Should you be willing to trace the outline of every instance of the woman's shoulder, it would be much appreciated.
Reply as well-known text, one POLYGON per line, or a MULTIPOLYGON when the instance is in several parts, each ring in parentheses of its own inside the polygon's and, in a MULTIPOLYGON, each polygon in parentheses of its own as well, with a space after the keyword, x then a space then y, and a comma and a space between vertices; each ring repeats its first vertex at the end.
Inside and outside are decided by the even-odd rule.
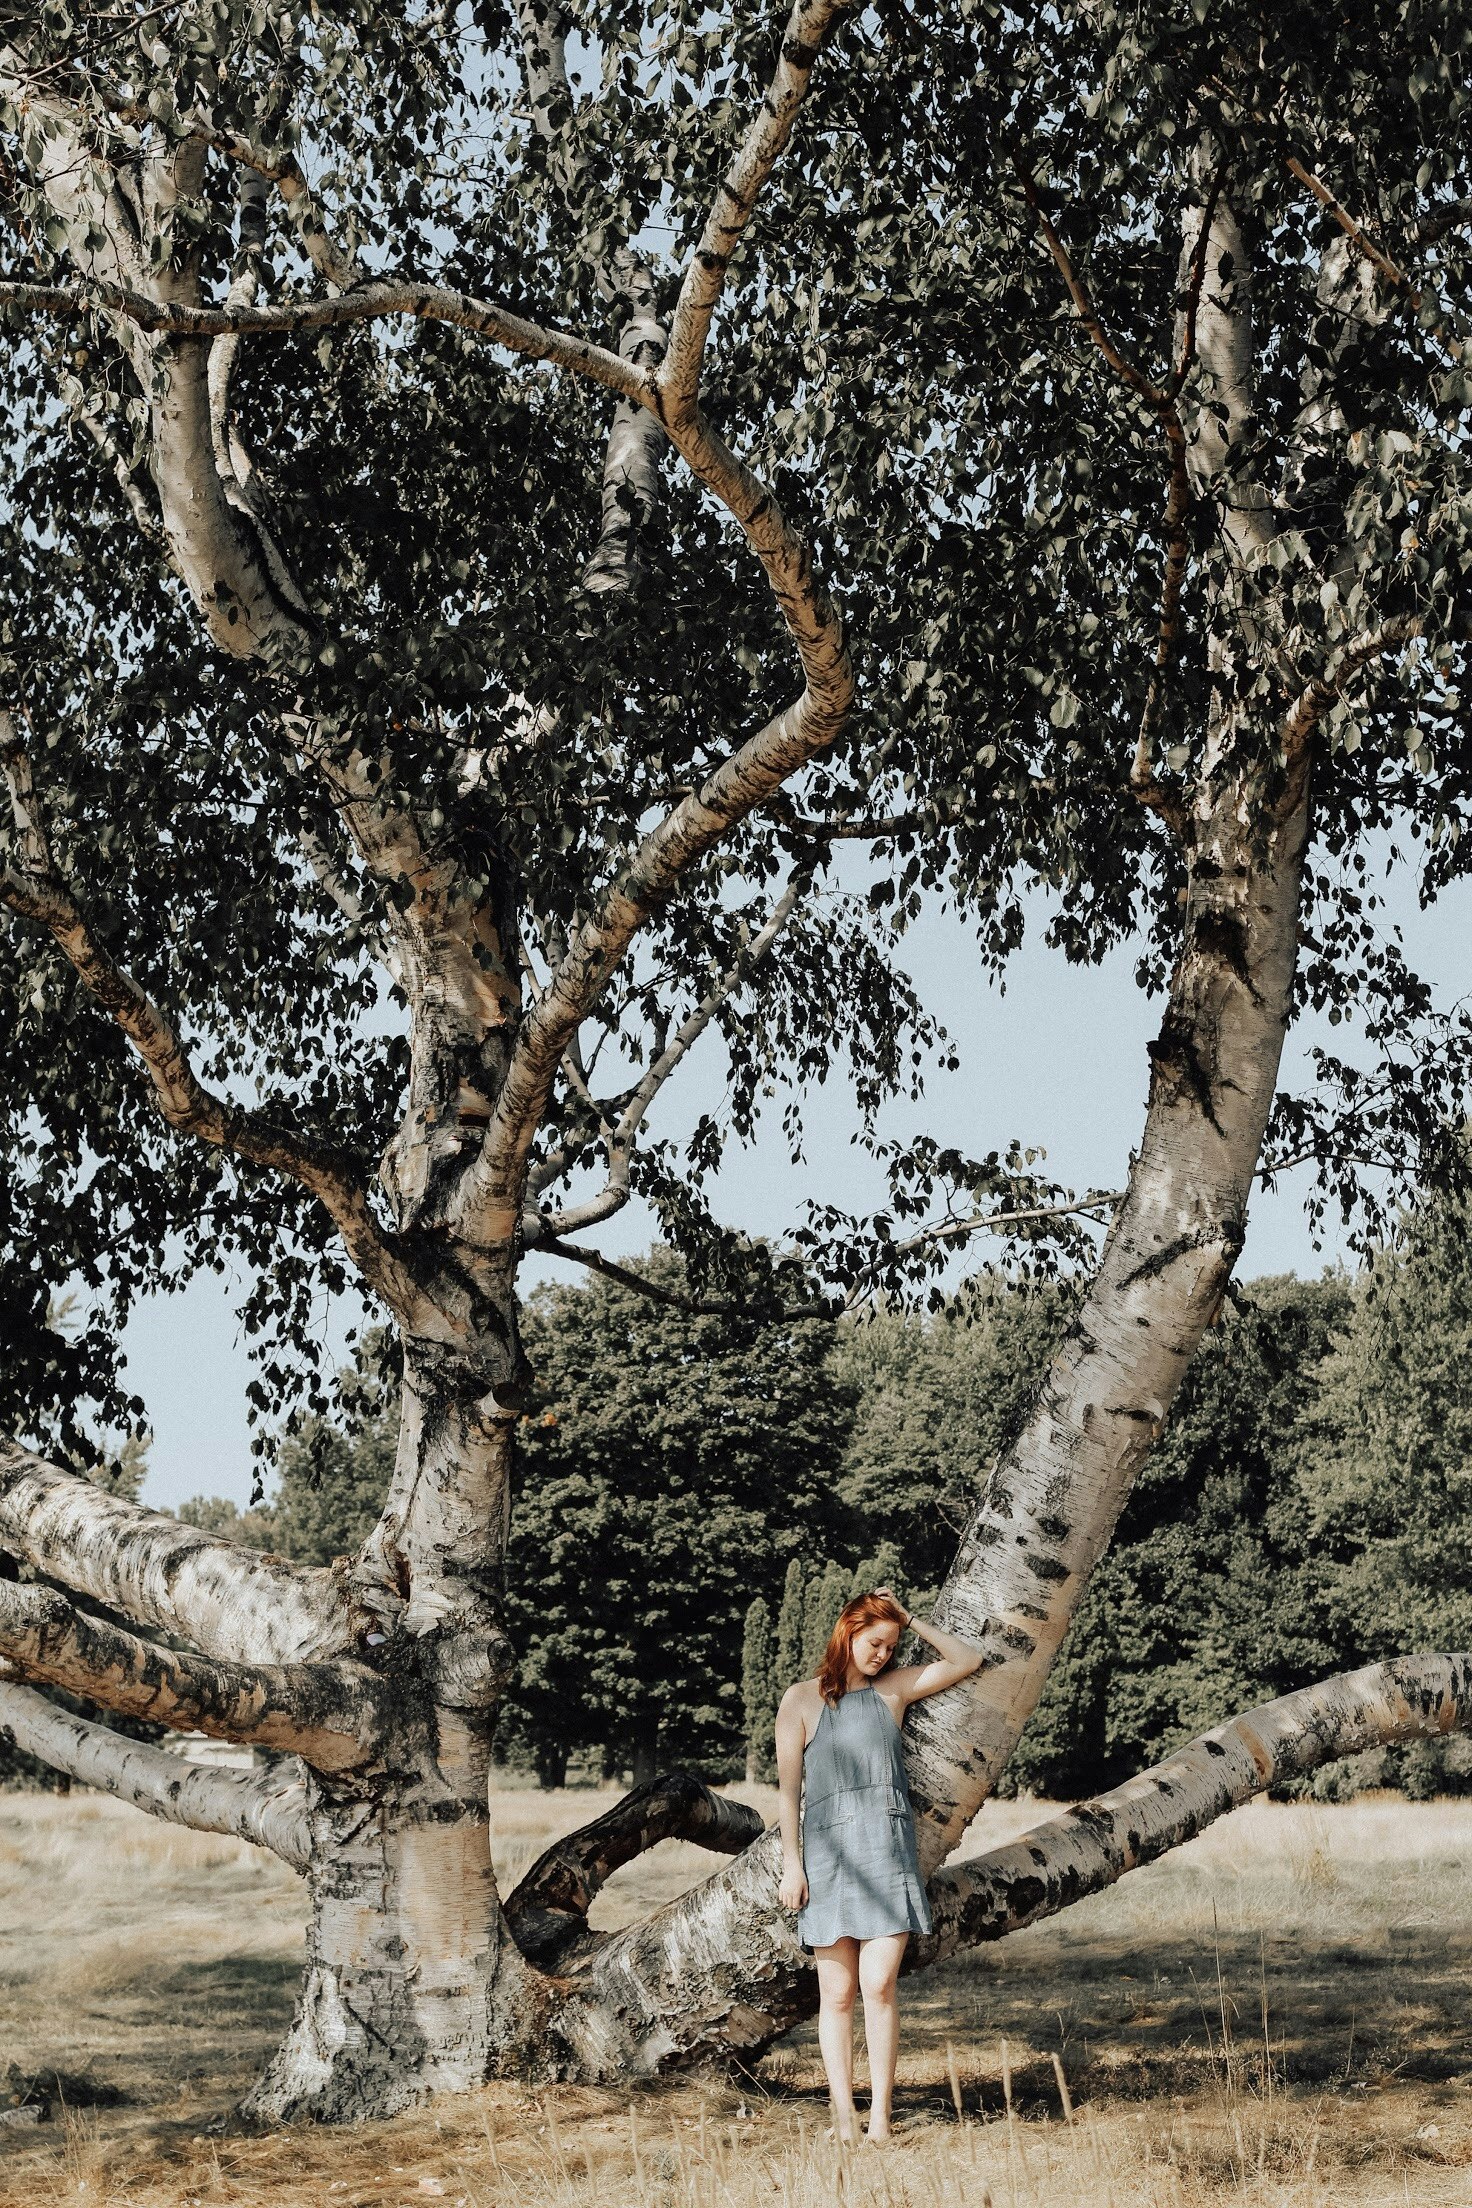
POLYGON ((814 1677, 793 1683, 785 1691, 781 1699, 780 1707, 799 1709, 815 1707, 822 1702, 818 1679, 814 1677))
POLYGON ((803 1720, 805 1742, 811 1738, 823 1706, 817 1677, 796 1682, 787 1688, 781 1699, 778 1711, 803 1720))

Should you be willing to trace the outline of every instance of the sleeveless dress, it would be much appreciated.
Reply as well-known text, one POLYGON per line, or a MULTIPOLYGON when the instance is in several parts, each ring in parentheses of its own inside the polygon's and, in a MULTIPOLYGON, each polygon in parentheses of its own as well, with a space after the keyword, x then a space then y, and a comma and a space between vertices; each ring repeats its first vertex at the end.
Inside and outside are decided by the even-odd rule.
POLYGON ((864 1939, 908 1931, 928 1933, 933 1925, 918 1861, 912 1809, 901 1749, 901 1729, 874 1688, 868 1686, 847 1691, 836 1704, 824 1703, 816 1729, 804 1752, 802 1845, 810 1897, 797 1918, 798 1939, 805 1948, 824 1946, 846 1937, 864 1939))

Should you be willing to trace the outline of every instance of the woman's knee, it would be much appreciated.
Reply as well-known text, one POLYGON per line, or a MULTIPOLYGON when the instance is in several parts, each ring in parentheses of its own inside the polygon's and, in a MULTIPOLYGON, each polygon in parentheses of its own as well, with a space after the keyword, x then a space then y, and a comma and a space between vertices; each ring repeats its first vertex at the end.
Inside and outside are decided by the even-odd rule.
POLYGON ((896 1941, 889 1940, 866 1942, 859 1952, 858 1978, 865 2002, 876 2001, 885 2002, 893 1999, 904 1950, 903 1938, 896 1941))
POLYGON ((821 2006, 838 2013, 844 2013, 852 2010, 858 1988, 859 1976, 857 1955, 831 1954, 818 1958, 817 1966, 821 2006))

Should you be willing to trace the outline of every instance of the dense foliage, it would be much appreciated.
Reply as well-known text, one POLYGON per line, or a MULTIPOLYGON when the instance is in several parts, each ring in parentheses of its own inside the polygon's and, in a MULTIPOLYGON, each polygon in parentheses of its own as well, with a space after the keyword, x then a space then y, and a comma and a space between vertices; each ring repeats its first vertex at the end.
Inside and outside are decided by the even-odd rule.
MULTIPOLYGON (((969 0, 933 15, 880 5, 840 24, 757 225, 728 273, 708 406, 803 522, 857 645, 864 714, 800 792, 747 824, 653 920, 644 968, 596 1013, 625 1068, 648 1060, 766 916, 784 871, 803 891, 786 946, 717 1017, 733 1070, 728 1113, 642 1155, 635 1177, 695 1262, 735 1261, 700 1192, 724 1141, 744 1137, 771 1069, 818 1081, 842 1062, 861 1114, 912 1084, 929 1023, 887 968, 882 932, 944 882, 976 921, 979 958, 1001 963, 1018 941, 1028 886, 1054 891, 1058 948, 1086 960, 1137 933, 1143 981, 1158 986, 1174 949, 1180 862, 1158 814, 1129 795, 1128 764, 1148 715, 1160 777, 1180 794, 1203 765, 1211 609, 1236 603, 1211 500, 1186 514, 1184 610, 1158 695, 1168 462, 1159 413, 1092 342, 1039 229, 1045 215, 1121 356, 1169 382, 1182 291, 1180 210, 1226 189, 1249 238, 1259 364, 1241 500, 1272 503, 1275 537, 1249 590, 1287 670, 1386 638, 1325 707, 1302 997, 1363 1025, 1367 1049, 1322 1056, 1320 1094, 1281 1102, 1273 1154, 1312 1154, 1351 1210, 1380 1186, 1362 1163, 1447 1170, 1446 1107, 1465 1077, 1465 1036, 1376 931, 1368 838, 1411 830, 1430 889, 1466 867, 1465 703, 1456 678, 1466 618, 1466 20, 1450 5, 1358 0, 1319 16, 1243 3, 1011 13, 969 0), (892 819, 845 895, 822 820, 892 819)), ((640 529, 632 591, 585 588, 609 412, 606 394, 441 323, 247 341, 236 366, 233 419, 306 607, 296 642, 257 665, 208 643, 167 558, 147 469, 147 410, 115 325, 79 305, 68 322, 15 313, 1 363, 5 681, 26 715, 62 860, 101 936, 196 1038, 205 1073, 376 1162, 401 1106, 408 1054, 372 966, 383 884, 353 877, 362 915, 346 924, 313 853, 355 871, 281 720, 287 696, 329 745, 363 740, 467 879, 514 878, 528 941, 584 913, 642 822, 792 692, 792 655, 754 564, 686 471, 671 463, 640 529), (545 711, 558 741, 524 740, 545 711)), ((240 137, 312 172, 307 229, 272 198, 253 265, 262 297, 290 303, 321 288, 304 248, 319 223, 371 271, 403 267, 614 339, 608 265, 634 239, 663 307, 771 57, 772 22, 664 4, 595 12, 568 112, 532 128, 510 11, 220 0, 184 7, 166 40, 102 5, 4 9, 2 28, 87 139, 188 141, 203 106, 215 152, 160 240, 161 259, 218 294, 247 251, 226 144, 240 137)), ((142 1080, 43 932, 9 918, 0 933, 0 990, 13 1043, 0 1077, 0 1317, 16 1352, 0 1374, 0 1416, 32 1436, 76 1439, 79 1416, 139 1417, 117 1374, 116 1332, 138 1292, 234 1257, 244 1265, 261 1411, 301 1383, 309 1300, 344 1274, 326 1223, 291 1185, 160 1133, 142 1080), (46 1325, 47 1286, 67 1277, 88 1290, 87 1325, 70 1340, 46 1325)), ((15 149, 2 192, 24 274, 71 284, 90 273, 88 216, 58 220, 36 179, 38 111, 17 96, 0 109, 15 149)), ((889 1150, 896 1213, 925 1214, 941 1188, 987 1202, 1027 1181, 1003 1128, 974 1160, 914 1139, 889 1150)), ((836 1276, 925 1274, 931 1252, 819 1214, 809 1249, 836 1276)), ((547 1145, 587 1135, 572 1088, 553 1099, 547 1145)))

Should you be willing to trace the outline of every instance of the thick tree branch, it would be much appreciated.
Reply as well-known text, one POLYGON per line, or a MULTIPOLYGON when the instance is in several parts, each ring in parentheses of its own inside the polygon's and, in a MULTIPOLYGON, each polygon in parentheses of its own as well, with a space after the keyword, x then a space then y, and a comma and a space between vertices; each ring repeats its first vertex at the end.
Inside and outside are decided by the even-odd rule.
POLYGON ((619 879, 573 936, 569 951, 522 1026, 479 1161, 467 1180, 466 1199, 472 1207, 500 1218, 518 1219, 528 1153, 565 1047, 611 977, 640 928, 700 857, 840 733, 852 699, 854 682, 841 623, 813 582, 807 549, 801 546, 793 562, 792 594, 811 593, 800 603, 809 680, 802 697, 772 720, 645 838, 619 879))
POLYGON ((292 1663, 334 1656, 353 1646, 359 1623, 334 1575, 253 1551, 127 1501, 78 1474, 47 1463, 10 1440, 0 1439, 0 1547, 65 1585, 147 1626, 186 1638, 208 1655, 225 1660, 292 1663))
POLYGON ((280 1666, 226 1663, 191 1653, 167 1650, 79 1609, 53 1588, 0 1581, 0 1652, 30 1680, 56 1685, 117 1712, 188 1731, 294 1753, 322 1771, 344 1771, 377 1759, 384 1731, 379 1677, 365 1666, 346 1663, 280 1666))
MULTIPOLYGON (((310 622, 311 610, 280 546, 259 491, 254 464, 235 425, 231 409, 232 380, 242 341, 237 335, 214 339, 209 351, 207 375, 211 443, 216 470, 226 501, 249 519, 280 599, 310 622)), ((227 296, 226 306, 253 305, 259 296, 265 255, 267 183, 256 171, 245 170, 238 189, 238 241, 234 274, 227 296)))
MULTIPOLYGON (((218 338, 211 345, 207 375, 212 446, 217 470, 228 489, 232 482, 244 492, 254 469, 234 433, 231 418, 231 386, 242 340, 234 335, 218 338)), ((236 264, 225 302, 227 308, 255 305, 259 297, 265 253, 267 185, 253 170, 245 172, 237 193, 238 219, 236 264)))
MULTIPOLYGON (((646 400, 619 396, 605 451, 601 490, 599 537, 581 576, 582 588, 595 593, 630 590, 641 573, 640 541, 654 520, 661 496, 660 464, 665 444, 664 430, 646 400)), ((666 354, 666 332, 658 311, 654 278, 645 263, 627 247, 612 258, 601 279, 602 287, 623 309, 625 318, 618 345, 619 355, 646 378, 653 376, 666 354)))
POLYGON ((279 1763, 253 1775, 193 1763, 162 1748, 136 1741, 63 1709, 40 1692, 0 1678, 0 1739, 80 1783, 108 1794, 165 1821, 202 1831, 232 1835, 272 1850, 300 1872, 308 1867, 311 1852, 304 1783, 290 1763, 279 1763))
POLYGON ((555 1969, 569 1947, 586 1931, 587 1910, 617 1868, 668 1839, 684 1840, 727 1855, 742 1853, 765 1829, 759 1810, 713 1791, 692 1773, 677 1769, 629 1792, 602 1817, 558 1841, 534 1863, 505 1903, 507 1918, 522 1954, 543 1969, 555 1969))
POLYGON ((496 305, 437 285, 399 278, 370 278, 341 295, 269 305, 202 306, 155 298, 126 286, 104 283, 86 287, 46 285, 11 279, 0 280, 0 309, 71 318, 83 311, 101 311, 120 317, 146 333, 216 339, 280 335, 400 316, 452 324, 487 338, 519 356, 548 361, 647 405, 645 373, 632 361, 577 336, 537 325, 496 305))
POLYGON ((1221 1816, 1271 1786, 1372 1747, 1464 1730, 1472 1723, 1472 1654, 1408 1656, 1329 1679, 1254 1709, 1203 1735, 1165 1762, 1023 1835, 1019 1840, 934 1874, 929 1883, 933 1934, 912 1941, 905 1969, 927 1967, 962 1948, 992 1940, 1059 1911, 1189 1840, 1221 1816))
MULTIPOLYGON (((1472 1654, 1409 1656, 1322 1682, 1230 1720, 1152 1770, 995 1850, 928 1875, 933 1932, 908 1944, 904 1968, 914 1970, 1055 1913, 1192 1838, 1215 1819, 1273 1784, 1374 1746, 1472 1727, 1472 1654)), ((771 1829, 727 1870, 672 1902, 655 1916, 600 1941, 573 1976, 553 2025, 581 2077, 618 2077, 629 2034, 613 2039, 614 2063, 601 2068, 608 2005, 629 2006, 668 2059, 667 2019, 677 2017, 686 2058, 737 2054, 749 2061, 819 2005, 811 1958, 798 1946, 792 1920, 776 1903, 781 1863, 779 1836, 771 1829), (758 1971, 753 1969, 748 1927, 758 1911, 776 1922, 758 1971)))
POLYGON ((814 66, 843 6, 834 0, 796 0, 784 28, 778 62, 760 109, 723 174, 715 199, 687 268, 671 325, 669 344, 658 379, 667 420, 695 404, 712 314, 722 294, 730 261, 748 226, 758 197, 789 140, 795 120, 807 96, 814 66))
POLYGON ((467 1216, 479 1214, 486 1235, 503 1238, 520 1218, 528 1155, 558 1067, 576 1029, 601 994, 640 928, 700 858, 842 732, 854 699, 854 677, 844 625, 815 574, 810 547, 788 521, 770 488, 732 452, 691 400, 668 412, 660 396, 661 413, 672 440, 692 470, 736 518, 762 565, 806 677, 802 695, 742 746, 644 838, 618 879, 575 933, 540 999, 522 1024, 479 1160, 464 1184, 467 1216))
POLYGON ((148 1074, 159 1114, 172 1129, 295 1179, 323 1204, 365 1279, 395 1311, 410 1313, 420 1300, 416 1282, 373 1215, 363 1177, 349 1154, 288 1127, 278 1108, 248 1111, 213 1094, 198 1079, 184 1047, 168 1019, 98 940, 54 860, 33 785, 30 764, 9 714, 0 710, 0 752, 22 848, 25 872, 0 871, 0 903, 46 928, 99 1005, 126 1035, 148 1074))
MULTIPOLYGON (((412 1114, 436 1113, 442 1136, 455 1140, 426 1069, 446 1028, 451 1051, 474 1051, 505 1021, 518 993, 481 897, 468 893, 454 860, 432 857, 398 782, 386 738, 375 757, 328 738, 310 717, 280 711, 275 694, 266 701, 329 796, 364 865, 386 888, 386 920, 404 960, 439 1008, 432 1039, 417 1033, 412 1114)), ((149 412, 151 463, 172 560, 220 648, 243 660, 280 646, 291 657, 312 649, 311 624, 296 586, 233 465, 224 475, 216 463, 206 346, 159 342, 123 311, 109 311, 108 319, 127 355, 149 412)), ((93 300, 126 295, 151 324, 201 312, 198 256, 154 253, 173 206, 201 188, 210 133, 161 149, 152 141, 109 167, 94 156, 90 118, 57 97, 53 86, 28 82, 24 58, 0 49, 0 86, 45 121, 39 179, 93 300)), ((333 248, 295 166, 232 141, 223 150, 277 183, 301 232, 303 245, 329 281, 356 282, 361 272, 333 248)), ((371 1256, 372 1214, 353 1200, 347 1218, 371 1256)), ((394 1305, 394 1284, 382 1268, 369 1282, 394 1305)), ((417 1193, 396 1183, 409 1220, 417 1193)), ((65 295, 55 286, 35 293, 55 303, 65 295)))

